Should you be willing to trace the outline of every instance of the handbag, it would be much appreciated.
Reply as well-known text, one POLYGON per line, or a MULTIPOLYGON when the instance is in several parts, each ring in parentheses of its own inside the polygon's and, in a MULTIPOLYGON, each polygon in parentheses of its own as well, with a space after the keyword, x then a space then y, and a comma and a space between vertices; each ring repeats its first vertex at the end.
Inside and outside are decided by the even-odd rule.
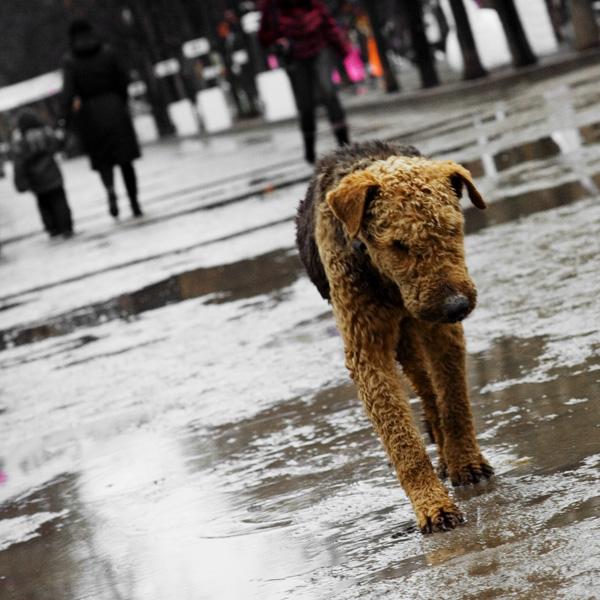
POLYGON ((366 77, 365 66, 360 56, 360 52, 356 47, 352 47, 350 51, 344 59, 344 65, 347 75, 351 82, 355 83, 364 81, 366 77))

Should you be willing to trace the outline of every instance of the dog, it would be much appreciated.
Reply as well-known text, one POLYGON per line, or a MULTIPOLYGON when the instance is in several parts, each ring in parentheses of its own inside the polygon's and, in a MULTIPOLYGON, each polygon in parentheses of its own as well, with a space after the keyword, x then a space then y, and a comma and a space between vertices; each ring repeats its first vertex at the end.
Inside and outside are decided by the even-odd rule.
POLYGON ((462 323, 476 305, 476 288, 468 274, 464 257, 464 220, 459 204, 464 186, 474 206, 483 210, 486 206, 467 169, 454 162, 431 160, 422 156, 416 148, 375 141, 346 146, 319 161, 296 217, 296 239, 301 259, 309 277, 323 297, 330 302, 345 348, 345 361, 367 413, 381 439, 400 482, 412 504, 419 529, 424 533, 453 529, 465 518, 436 474, 412 416, 397 363, 422 401, 427 426, 440 455, 440 477, 448 476, 454 486, 474 484, 493 475, 493 469, 483 457, 477 441, 468 396, 465 369, 465 345, 462 323))

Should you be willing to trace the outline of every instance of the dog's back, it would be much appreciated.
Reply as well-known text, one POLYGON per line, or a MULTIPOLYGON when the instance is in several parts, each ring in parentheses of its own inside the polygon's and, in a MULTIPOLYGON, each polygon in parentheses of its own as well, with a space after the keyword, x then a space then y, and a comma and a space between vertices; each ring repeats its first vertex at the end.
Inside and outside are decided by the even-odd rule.
POLYGON ((345 176, 354 171, 368 167, 372 162, 386 159, 392 156, 420 156, 419 150, 411 146, 405 146, 379 141, 369 141, 344 147, 326 156, 317 163, 315 172, 311 180, 305 197, 301 202, 298 209, 296 220, 296 240, 301 260, 310 279, 324 299, 329 300, 329 284, 319 254, 315 237, 316 205, 324 199, 327 192, 345 176))

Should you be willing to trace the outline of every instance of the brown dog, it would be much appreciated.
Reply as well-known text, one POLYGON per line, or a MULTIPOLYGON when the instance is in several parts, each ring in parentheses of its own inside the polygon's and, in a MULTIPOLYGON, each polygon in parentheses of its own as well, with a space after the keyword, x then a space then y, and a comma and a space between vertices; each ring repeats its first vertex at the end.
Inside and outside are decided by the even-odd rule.
POLYGON ((459 199, 464 184, 474 205, 482 209, 486 207, 466 168, 450 161, 434 161, 422 157, 416 149, 372 141, 343 148, 320 161, 297 215, 297 242, 307 273, 323 297, 330 301, 345 347, 346 365, 414 509, 419 526, 424 533, 449 529, 463 521, 463 516, 436 475, 414 423, 397 367, 397 361, 421 398, 428 427, 439 450, 441 473, 449 475, 453 485, 471 484, 493 475, 493 470, 483 457, 476 440, 465 377, 465 345, 461 321, 474 309, 477 291, 465 268, 463 222, 459 199))

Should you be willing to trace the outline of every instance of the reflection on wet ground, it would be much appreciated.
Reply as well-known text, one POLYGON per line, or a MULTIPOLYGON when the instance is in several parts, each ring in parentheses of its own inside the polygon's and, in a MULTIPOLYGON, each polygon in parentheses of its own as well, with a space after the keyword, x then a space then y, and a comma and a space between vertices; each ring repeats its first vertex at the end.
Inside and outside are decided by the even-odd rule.
MULTIPOLYGON (((469 521, 453 533, 422 537, 415 529, 413 515, 343 369, 343 354, 328 307, 307 283, 295 254, 288 246, 265 252, 248 248, 247 258, 212 267, 186 269, 133 291, 2 332, 0 368, 14 378, 30 380, 36 392, 17 399, 10 395, 28 387, 4 380, 0 393, 0 420, 10 424, 0 445, 0 599, 239 600, 404 598, 479 600, 491 598, 598 598, 600 512, 599 351, 597 328, 598 267, 600 155, 598 116, 589 112, 598 100, 597 76, 535 97, 492 101, 423 130, 411 140, 433 156, 451 156, 470 167, 491 203, 486 212, 464 209, 473 271, 482 289, 480 307, 465 324, 473 349, 468 362, 470 391, 481 444, 499 476, 485 485, 454 491, 469 521)), ((0 307, 3 312, 15 311, 28 298, 15 296, 0 307)), ((253 172, 249 185, 263 187, 273 179, 253 172)), ((410 401, 419 420, 418 402, 410 401)))
POLYGON ((157 309, 170 304, 204 296, 213 296, 207 301, 216 303, 231 301, 272 292, 287 287, 297 278, 301 270, 301 264, 296 254, 286 250, 281 250, 255 258, 209 268, 194 269, 166 279, 138 290, 92 306, 80 308, 67 314, 54 317, 51 321, 33 326, 0 332, 0 351, 9 347, 32 343, 47 338, 69 333, 79 328, 97 325, 113 319, 129 319, 144 312, 157 309))
POLYGON ((452 534, 422 538, 415 530, 411 514, 349 383, 286 401, 244 420, 206 429, 201 422, 191 422, 186 432, 164 437, 151 430, 133 430, 118 438, 96 439, 91 453, 75 438, 64 448, 35 449, 22 457, 9 476, 27 478, 27 473, 69 456, 77 457, 78 469, 72 474, 57 475, 45 487, 2 504, 2 521, 17 524, 27 515, 35 517, 9 552, 0 552, 3 598, 41 597, 39 589, 58 598, 240 598, 362 598, 367 597, 480 598, 531 597, 585 598, 595 582, 600 500, 596 483, 600 462, 597 429, 599 415, 593 392, 600 382, 599 372, 561 370, 552 381, 522 384, 478 396, 480 388, 494 380, 517 379, 535 365, 544 340, 505 339, 470 361, 471 390, 482 443, 500 475, 493 483, 455 492, 470 521, 452 534))
POLYGON ((488 206, 484 212, 472 207, 465 208, 465 230, 467 234, 475 232, 487 226, 496 225, 515 220, 528 215, 569 204, 588 195, 582 184, 578 182, 568 182, 557 186, 535 190, 503 198, 488 206))
MULTIPOLYGON (((82 327, 88 327, 116 319, 128 320, 136 315, 174 303, 202 296, 212 296, 207 302, 225 302, 267 293, 285 287, 293 282, 303 270, 297 256, 291 250, 285 249, 226 265, 196 269, 179 274, 140 289, 91 306, 78 308, 66 314, 56 316, 47 322, 0 331, 0 351, 10 347, 17 346, 68 333, 82 327)), ((502 198, 490 204, 484 212, 470 206, 465 209, 465 233, 473 233, 486 227, 503 223, 542 211, 569 204, 586 196, 589 192, 579 181, 573 181, 542 189, 538 189, 502 198)), ((20 304, 14 303, 2 306, 6 311, 20 304)), ((600 173, 594 176, 600 184, 600 173)))
POLYGON ((529 142, 510 148, 501 151, 493 157, 497 170, 501 171, 522 163, 533 160, 545 159, 560 154, 560 147, 549 135, 538 140, 529 142))

